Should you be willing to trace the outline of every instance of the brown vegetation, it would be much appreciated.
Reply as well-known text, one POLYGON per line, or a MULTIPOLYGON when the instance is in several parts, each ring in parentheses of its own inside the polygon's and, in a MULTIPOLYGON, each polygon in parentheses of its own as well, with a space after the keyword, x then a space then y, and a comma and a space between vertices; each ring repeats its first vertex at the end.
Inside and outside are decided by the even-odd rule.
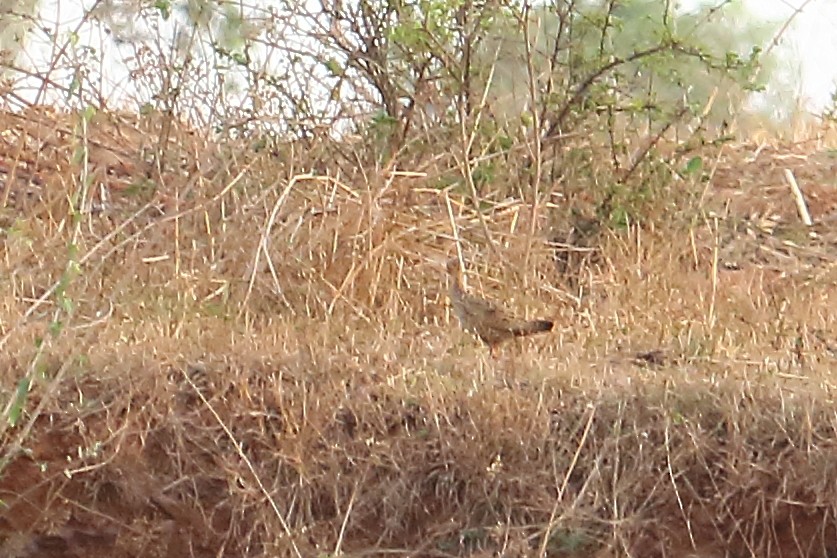
POLYGON ((23 377, 34 382, 18 422, 3 431, 0 530, 4 556, 554 556, 829 556, 836 552, 837 443, 831 372, 837 358, 835 260, 833 158, 815 146, 713 148, 702 155, 715 163, 704 181, 681 182, 680 210, 660 219, 600 233, 583 247, 596 257, 566 260, 577 247, 546 241, 571 225, 542 212, 530 238, 527 205, 519 199, 489 200, 485 221, 496 249, 490 250, 468 198, 435 186, 444 168, 439 158, 415 161, 410 171, 345 165, 318 176, 297 171, 345 144, 312 143, 303 159, 288 144, 257 152, 247 144, 215 145, 175 126, 165 165, 140 171, 143 139, 160 136, 133 122, 129 136, 103 121, 96 145, 119 146, 113 158, 93 157, 86 171, 72 154, 95 139, 78 134, 78 116, 52 113, 50 127, 37 112, 3 116, 4 137, 3 288, 1 307, 4 400, 11 400, 23 377), (510 384, 504 361, 487 361, 451 319, 440 262, 453 243, 448 206, 468 249, 480 254, 480 289, 510 300, 523 286, 556 321, 555 331, 525 351, 510 384), (781 174, 791 167, 808 195, 816 227, 803 231, 781 174), (74 222, 66 200, 83 190, 90 203, 74 222), (97 177, 84 190, 84 171, 97 177))

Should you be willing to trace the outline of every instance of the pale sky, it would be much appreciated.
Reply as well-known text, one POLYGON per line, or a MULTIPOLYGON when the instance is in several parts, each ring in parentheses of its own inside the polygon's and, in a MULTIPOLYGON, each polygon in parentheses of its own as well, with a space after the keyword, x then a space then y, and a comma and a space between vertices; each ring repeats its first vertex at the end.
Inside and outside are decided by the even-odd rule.
MULTIPOLYGON (((837 0, 811 0, 793 22, 793 26, 786 34, 780 47, 787 52, 790 61, 797 60, 799 65, 799 80, 798 93, 809 101, 809 109, 818 111, 829 104, 831 95, 837 84, 837 0)), ((745 0, 745 4, 751 13, 786 19, 794 13, 795 9, 807 3, 803 0, 745 0)))
MULTIPOLYGON (((784 36, 779 48, 787 63, 788 70, 799 79, 793 79, 795 91, 781 91, 785 95, 802 97, 809 111, 819 112, 830 103, 830 97, 837 84, 837 0, 742 0, 750 13, 785 19, 791 16, 796 8, 805 5, 804 11, 796 16, 791 27, 784 36)), ((80 44, 89 44, 106 55, 100 68, 106 76, 106 82, 113 84, 113 98, 119 98, 121 94, 131 98, 131 83, 119 61, 119 57, 127 51, 114 48, 109 39, 100 32, 89 28, 80 30, 80 44)), ((77 27, 83 6, 90 6, 94 0, 41 0, 40 14, 45 22, 60 22, 61 29, 66 32, 77 27)), ((36 38, 28 47, 27 53, 32 55, 38 51, 36 38)), ((683 0, 681 5, 687 7, 701 1, 697 0, 683 0)), ((724 0, 702 0, 706 3, 722 4, 724 0)))

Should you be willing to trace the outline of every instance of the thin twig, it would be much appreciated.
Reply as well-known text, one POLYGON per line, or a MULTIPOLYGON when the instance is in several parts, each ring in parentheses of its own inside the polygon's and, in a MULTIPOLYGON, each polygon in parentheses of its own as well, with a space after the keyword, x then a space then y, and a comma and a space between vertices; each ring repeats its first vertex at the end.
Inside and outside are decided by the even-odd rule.
POLYGON ((810 227, 810 226, 814 225, 803 194, 791 170, 786 168, 784 171, 785 178, 791 188, 800 217, 805 225, 810 227))

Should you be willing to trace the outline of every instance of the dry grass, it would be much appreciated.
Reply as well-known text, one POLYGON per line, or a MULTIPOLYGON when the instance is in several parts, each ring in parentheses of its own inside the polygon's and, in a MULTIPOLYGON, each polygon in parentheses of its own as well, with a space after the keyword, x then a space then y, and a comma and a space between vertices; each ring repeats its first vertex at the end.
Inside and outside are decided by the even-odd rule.
MULTIPOLYGON (((572 281, 555 265, 549 206, 537 215, 535 238, 529 238, 531 211, 520 198, 494 202, 485 216, 496 250, 490 250, 469 201, 454 190, 447 195, 466 252, 475 265, 469 284, 525 314, 555 318, 554 333, 506 347, 497 361, 458 328, 447 307, 443 259, 454 245, 445 190, 435 188, 445 159, 417 161, 411 171, 334 165, 320 175, 302 173, 314 159, 329 160, 326 143, 254 153, 246 143, 215 145, 174 127, 165 171, 137 163, 146 141, 161 136, 153 122, 122 124, 132 131, 113 158, 95 158, 88 189, 75 152, 118 133, 107 121, 84 137, 54 130, 75 130, 74 116, 52 115, 60 126, 36 127, 33 112, 25 134, 3 138, 7 178, 1 307, 4 400, 11 400, 23 376, 34 382, 17 425, 4 428, 1 526, 6 556, 330 556, 826 556, 837 551, 834 388, 831 373, 837 357, 835 237, 825 224, 835 199, 831 158, 812 149, 765 148, 743 146, 704 154, 718 166, 706 182, 677 185, 699 201, 658 221, 600 235, 595 254, 572 281), (789 164, 806 191, 819 235, 793 227, 795 206, 781 175, 789 164), (85 190, 90 203, 75 224, 68 214, 68 197, 85 190)), ((8 114, 5 128, 21 130, 8 114)))

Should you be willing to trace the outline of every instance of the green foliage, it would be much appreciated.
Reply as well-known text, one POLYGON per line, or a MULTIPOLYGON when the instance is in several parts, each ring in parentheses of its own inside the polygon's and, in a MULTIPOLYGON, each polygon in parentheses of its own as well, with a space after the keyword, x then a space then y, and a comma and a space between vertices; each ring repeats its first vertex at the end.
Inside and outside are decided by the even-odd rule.
POLYGON ((164 20, 168 20, 170 18, 172 10, 171 2, 168 0, 155 0, 153 6, 157 9, 164 20))
MULTIPOLYGON (((583 1, 570 3, 553 0, 536 5, 477 3, 460 0, 363 0, 322 4, 316 13, 301 11, 288 2, 264 11, 206 0, 156 0, 152 6, 156 18, 178 17, 192 33, 173 51, 170 69, 175 75, 162 80, 155 104, 189 104, 183 96, 203 47, 209 44, 215 70, 223 75, 224 98, 237 96, 240 103, 225 103, 218 113, 233 115, 247 128, 274 134, 270 126, 303 138, 317 137, 317 128, 339 120, 332 132, 359 135, 363 144, 361 163, 388 164, 391 157, 421 157, 429 153, 470 161, 491 160, 491 164, 471 163, 474 193, 458 162, 445 161, 452 178, 438 177, 439 183, 465 182, 471 195, 526 195, 531 184, 539 189, 568 175, 568 152, 535 150, 535 138, 544 144, 567 133, 585 138, 566 147, 585 150, 585 170, 572 169, 573 187, 599 201, 606 197, 618 205, 603 212, 622 226, 636 217, 648 198, 646 185, 661 161, 654 144, 676 138, 683 148, 666 151, 683 160, 666 162, 687 175, 699 172, 696 161, 685 160, 687 150, 716 141, 714 130, 731 120, 751 93, 761 89, 776 67, 775 57, 762 52, 778 23, 756 18, 738 2, 702 3, 688 11, 657 0, 583 1), (285 118, 260 118, 276 106, 285 118), (599 184, 617 185, 621 193, 614 195, 599 184), (642 142, 652 144, 646 149, 636 148, 642 142)), ((214 128, 221 134, 228 130, 221 122, 214 128)))
POLYGON ((696 156, 688 160, 683 171, 683 175, 694 175, 698 173, 702 170, 703 166, 703 162, 702 157, 696 156))
POLYGON ((16 426, 27 401, 29 391, 31 384, 31 380, 29 376, 24 376, 19 382, 16 390, 9 405, 7 413, 7 421, 9 426, 12 427, 16 426))
POLYGON ((389 140, 398 130, 398 120, 383 110, 378 110, 370 119, 363 132, 376 157, 379 161, 391 156, 392 152, 389 140))
MULTIPOLYGON (((644 114, 659 118, 671 113, 673 107, 684 101, 694 114, 704 109, 710 98, 739 100, 734 104, 714 103, 711 119, 718 124, 739 109, 746 92, 761 89, 775 66, 776 56, 763 57, 760 44, 767 43, 779 22, 764 21, 743 13, 740 4, 724 3, 720 6, 704 6, 691 13, 673 13, 664 2, 644 0, 617 2, 610 11, 598 3, 584 3, 574 13, 563 13, 559 6, 544 5, 533 12, 527 23, 531 28, 530 35, 536 37, 531 63, 542 84, 551 94, 541 100, 548 106, 562 107, 574 90, 578 90, 592 77, 576 107, 581 112, 600 110, 605 107, 627 114, 644 114)), ((494 98, 504 101, 507 111, 518 112, 528 99, 528 92, 518 87, 526 81, 527 69, 519 26, 506 28, 496 39, 487 42, 481 60, 488 65, 498 43, 503 44, 497 62, 494 98)))

